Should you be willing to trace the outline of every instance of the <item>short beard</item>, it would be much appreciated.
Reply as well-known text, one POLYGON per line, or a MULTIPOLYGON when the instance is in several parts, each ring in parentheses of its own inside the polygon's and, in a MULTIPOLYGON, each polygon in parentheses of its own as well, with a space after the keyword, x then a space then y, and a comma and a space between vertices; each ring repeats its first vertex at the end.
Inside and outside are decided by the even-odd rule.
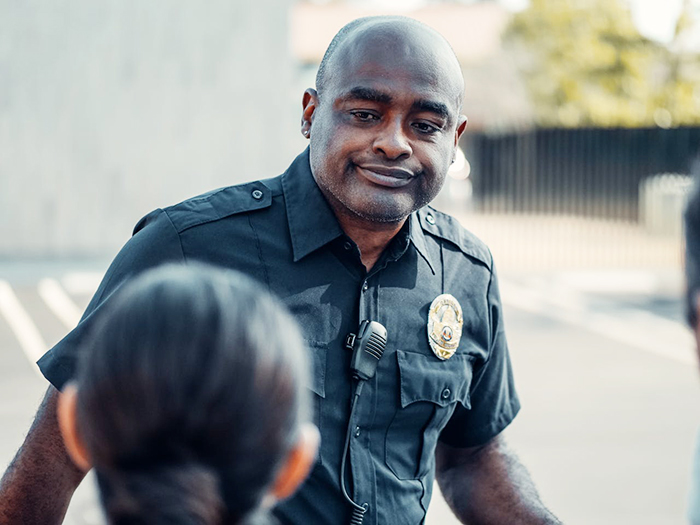
POLYGON ((408 210, 400 210, 393 207, 377 205, 378 206, 372 206, 367 210, 357 210, 349 207, 346 203, 342 203, 346 209, 359 218, 367 221, 385 224, 395 223, 399 223, 406 219, 410 214, 420 209, 429 203, 432 199, 425 196, 421 195, 408 210))

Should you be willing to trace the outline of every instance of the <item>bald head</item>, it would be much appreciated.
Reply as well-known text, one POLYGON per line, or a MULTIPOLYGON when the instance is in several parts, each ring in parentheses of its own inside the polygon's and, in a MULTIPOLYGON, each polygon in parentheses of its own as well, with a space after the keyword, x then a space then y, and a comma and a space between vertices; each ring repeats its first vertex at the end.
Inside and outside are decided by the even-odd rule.
POLYGON ((360 58, 370 52, 378 59, 388 63, 401 59, 406 62, 413 62, 431 65, 435 76, 447 79, 453 84, 459 107, 461 107, 464 85, 461 68, 454 52, 445 38, 432 28, 414 19, 400 16, 376 16, 356 19, 344 26, 334 37, 324 55, 316 76, 316 88, 320 97, 327 85, 333 81, 339 69, 347 66, 349 61, 360 58))

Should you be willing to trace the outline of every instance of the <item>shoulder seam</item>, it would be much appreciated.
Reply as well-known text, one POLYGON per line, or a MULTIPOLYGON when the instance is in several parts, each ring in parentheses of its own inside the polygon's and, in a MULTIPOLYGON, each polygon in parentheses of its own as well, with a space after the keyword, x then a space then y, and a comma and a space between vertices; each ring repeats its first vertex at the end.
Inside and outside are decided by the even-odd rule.
POLYGON ((254 181, 222 188, 201 196, 188 199, 165 209, 176 231, 181 234, 192 228, 227 218, 234 215, 250 212, 266 208, 272 205, 273 194, 276 198, 280 194, 275 192, 263 181, 254 181), (211 202, 224 192, 233 192, 230 197, 220 197, 223 199, 230 198, 229 209, 220 202, 211 202), (250 190, 253 195, 257 189, 262 192, 262 197, 248 195, 249 202, 239 199, 250 190), (188 209, 188 207, 201 204, 204 209, 188 209), (179 216, 173 219, 173 213, 179 216))
POLYGON ((426 206, 423 213, 431 214, 439 216, 441 220, 448 224, 450 228, 454 228, 456 235, 449 235, 434 221, 431 223, 425 220, 425 217, 420 217, 421 221, 421 226, 424 232, 432 236, 445 241, 455 246, 466 256, 482 264, 492 272, 492 258, 488 246, 480 239, 470 231, 465 228, 453 216, 438 210, 431 206, 426 206))

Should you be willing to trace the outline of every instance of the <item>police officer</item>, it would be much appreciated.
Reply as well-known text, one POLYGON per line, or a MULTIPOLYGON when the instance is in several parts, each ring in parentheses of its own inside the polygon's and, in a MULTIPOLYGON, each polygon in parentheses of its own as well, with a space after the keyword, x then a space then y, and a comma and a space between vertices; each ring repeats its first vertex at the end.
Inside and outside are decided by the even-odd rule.
POLYGON ((464 86, 459 65, 448 43, 432 29, 403 17, 376 17, 353 21, 336 35, 319 68, 315 89, 304 92, 301 131, 311 144, 280 177, 223 189, 150 214, 139 222, 133 236, 113 262, 80 324, 38 362, 51 385, 31 431, 3 482, 0 516, 14 523, 58 523, 82 474, 71 467, 60 445, 54 418, 56 393, 74 374, 76 352, 95 315, 126 280, 147 268, 166 262, 204 261, 240 270, 264 283, 287 304, 302 326, 316 372, 308 386, 315 393, 316 421, 322 436, 320 455, 311 476, 296 495, 275 508, 282 523, 314 524, 363 523, 368 524, 419 523, 424 520, 436 477, 454 513, 465 523, 559 523, 540 501, 527 472, 504 446, 500 434, 520 409, 512 377, 493 262, 488 248, 451 218, 427 206, 441 188, 467 121, 460 113, 464 86), (346 340, 365 319, 384 325, 387 337, 372 377, 362 381, 353 376, 346 340))

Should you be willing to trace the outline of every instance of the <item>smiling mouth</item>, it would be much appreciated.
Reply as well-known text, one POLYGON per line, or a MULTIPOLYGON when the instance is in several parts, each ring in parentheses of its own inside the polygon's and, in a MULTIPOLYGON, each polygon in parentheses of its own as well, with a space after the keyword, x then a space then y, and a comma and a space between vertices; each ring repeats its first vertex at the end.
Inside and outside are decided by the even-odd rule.
POLYGON ((413 173, 407 170, 396 168, 389 168, 381 166, 364 165, 366 166, 357 166, 357 172, 366 179, 374 184, 391 188, 396 188, 408 185, 416 177, 413 173))

